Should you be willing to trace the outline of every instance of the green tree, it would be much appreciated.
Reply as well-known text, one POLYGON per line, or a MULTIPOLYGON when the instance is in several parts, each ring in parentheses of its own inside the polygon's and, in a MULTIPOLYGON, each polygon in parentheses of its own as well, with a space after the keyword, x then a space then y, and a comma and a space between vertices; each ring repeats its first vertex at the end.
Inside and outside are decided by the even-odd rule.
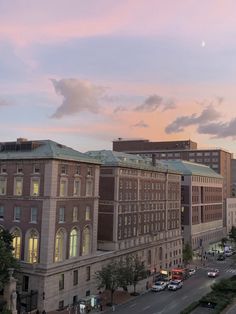
POLYGON ((145 267, 143 262, 137 257, 139 256, 131 256, 127 258, 126 263, 127 280, 130 285, 133 285, 133 293, 135 296, 136 292, 136 286, 138 282, 139 281, 147 277, 147 271, 145 267))
POLYGON ((121 266, 120 263, 114 261, 103 267, 102 268, 101 270, 96 272, 95 277, 98 284, 98 289, 105 288, 105 289, 110 291, 110 300, 111 306, 113 303, 113 296, 115 291, 123 284, 121 281, 121 274, 120 270, 121 266))
POLYGON ((185 265, 189 263, 192 260, 193 256, 193 251, 191 245, 188 243, 186 243, 183 249, 183 261, 185 265))
POLYGON ((13 252, 12 242, 13 238, 9 231, 0 229, 0 290, 2 290, 9 279, 9 268, 13 268, 15 269, 19 268, 17 260, 13 257, 12 250, 13 252))

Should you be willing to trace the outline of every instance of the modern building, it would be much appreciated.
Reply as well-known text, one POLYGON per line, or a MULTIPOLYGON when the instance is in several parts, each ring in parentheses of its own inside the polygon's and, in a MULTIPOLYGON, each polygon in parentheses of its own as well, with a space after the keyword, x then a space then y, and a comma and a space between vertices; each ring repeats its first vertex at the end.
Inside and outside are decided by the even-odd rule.
POLYGON ((231 159, 231 177, 232 193, 232 197, 236 197, 236 159, 231 159))
POLYGON ((159 163, 153 165, 151 160, 137 156, 116 152, 103 150, 99 151, 88 152, 89 157, 96 158, 102 163, 100 171, 98 225, 98 248, 102 250, 112 250, 116 252, 125 252, 125 254, 137 253, 151 271, 169 270, 173 267, 182 264, 182 244, 180 208, 181 204, 180 194, 181 176, 177 171, 168 169, 159 163))
POLYGON ((223 177, 207 166, 181 160, 171 160, 167 161, 163 161, 163 164, 171 169, 182 173, 181 186, 182 225, 184 238, 185 243, 189 242, 194 250, 206 250, 209 244, 220 241, 225 234, 225 229, 223 226, 223 177))
POLYGON ((91 285, 93 268, 99 267, 94 265, 99 259, 97 248, 98 190, 100 165, 98 161, 93 160, 86 155, 65 146, 49 140, 39 141, 30 141, 23 139, 19 139, 15 142, 0 143, 0 227, 10 230, 14 237, 13 241, 14 255, 21 263, 20 277, 18 289, 21 306, 34 308, 38 306, 39 310, 52 310, 60 308, 96 291, 95 284, 91 285))
POLYGON ((236 227, 236 198, 229 198, 225 199, 225 215, 224 220, 227 232, 227 234, 230 232, 233 226, 236 227))
POLYGON ((119 139, 113 141, 113 150, 116 151, 137 154, 155 159, 162 160, 171 160, 178 159, 185 160, 206 165, 210 167, 224 178, 223 185, 223 198, 231 197, 232 193, 231 184, 231 164, 232 154, 221 148, 200 149, 197 147, 197 143, 190 140, 177 141, 157 142, 151 142, 148 140, 128 140, 119 138, 119 139))

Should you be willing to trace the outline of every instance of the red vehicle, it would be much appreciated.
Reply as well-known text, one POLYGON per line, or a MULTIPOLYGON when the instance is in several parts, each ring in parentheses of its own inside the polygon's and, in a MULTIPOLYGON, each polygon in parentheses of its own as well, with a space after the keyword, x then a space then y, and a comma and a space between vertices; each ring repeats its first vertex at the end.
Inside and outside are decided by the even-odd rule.
POLYGON ((171 274, 172 280, 184 280, 188 278, 189 277, 189 273, 187 269, 183 268, 175 268, 177 269, 172 269, 171 274))

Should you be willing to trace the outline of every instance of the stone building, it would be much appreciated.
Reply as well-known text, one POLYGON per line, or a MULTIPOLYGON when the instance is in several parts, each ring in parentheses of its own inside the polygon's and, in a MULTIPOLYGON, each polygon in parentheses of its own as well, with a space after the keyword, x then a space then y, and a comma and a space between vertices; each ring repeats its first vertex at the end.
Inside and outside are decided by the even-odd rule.
POLYGON ((172 161, 163 161, 163 164, 169 167, 169 169, 173 169, 182 173, 181 186, 182 225, 184 238, 184 243, 189 242, 194 250, 201 249, 207 249, 207 246, 211 243, 219 242, 225 235, 225 229, 223 226, 223 178, 213 170, 207 166, 180 160, 172 161))
POLYGON ((182 264, 182 243, 180 213, 180 195, 181 175, 175 170, 170 170, 158 163, 154 166, 151 161, 138 156, 104 150, 102 151, 87 152, 90 157, 97 158, 102 163, 100 173, 99 196, 100 194, 98 217, 98 248, 102 250, 111 250, 125 254, 130 254, 137 253, 144 262, 150 271, 165 269, 169 270, 173 267, 182 264))
POLYGON ((236 227, 236 199, 235 197, 233 198, 229 198, 225 199, 225 215, 224 220, 226 228, 227 234, 230 232, 233 226, 236 227))
POLYGON ((14 256, 21 261, 20 279, 18 289, 21 305, 27 308, 36 306, 41 310, 48 310, 60 308, 75 301, 80 297, 90 294, 91 286, 91 269, 97 255, 97 230, 99 173, 100 167, 99 163, 85 155, 65 146, 49 140, 41 141, 28 141, 24 139, 19 139, 15 142, 0 143, 0 227, 8 229, 13 235, 14 256))

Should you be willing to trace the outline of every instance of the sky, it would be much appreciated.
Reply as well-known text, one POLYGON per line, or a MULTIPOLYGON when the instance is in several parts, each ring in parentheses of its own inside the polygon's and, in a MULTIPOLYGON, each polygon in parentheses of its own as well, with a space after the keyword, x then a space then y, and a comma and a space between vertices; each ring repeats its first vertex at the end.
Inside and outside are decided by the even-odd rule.
POLYGON ((49 0, 0 0, 0 142, 13 141, 20 136, 31 140, 50 139, 74 148, 82 152, 101 149, 112 149, 112 141, 117 138, 134 139, 147 139, 151 141, 192 140, 198 142, 198 147, 220 147, 235 154, 236 150, 236 11, 236 0, 230 0, 49 0))

